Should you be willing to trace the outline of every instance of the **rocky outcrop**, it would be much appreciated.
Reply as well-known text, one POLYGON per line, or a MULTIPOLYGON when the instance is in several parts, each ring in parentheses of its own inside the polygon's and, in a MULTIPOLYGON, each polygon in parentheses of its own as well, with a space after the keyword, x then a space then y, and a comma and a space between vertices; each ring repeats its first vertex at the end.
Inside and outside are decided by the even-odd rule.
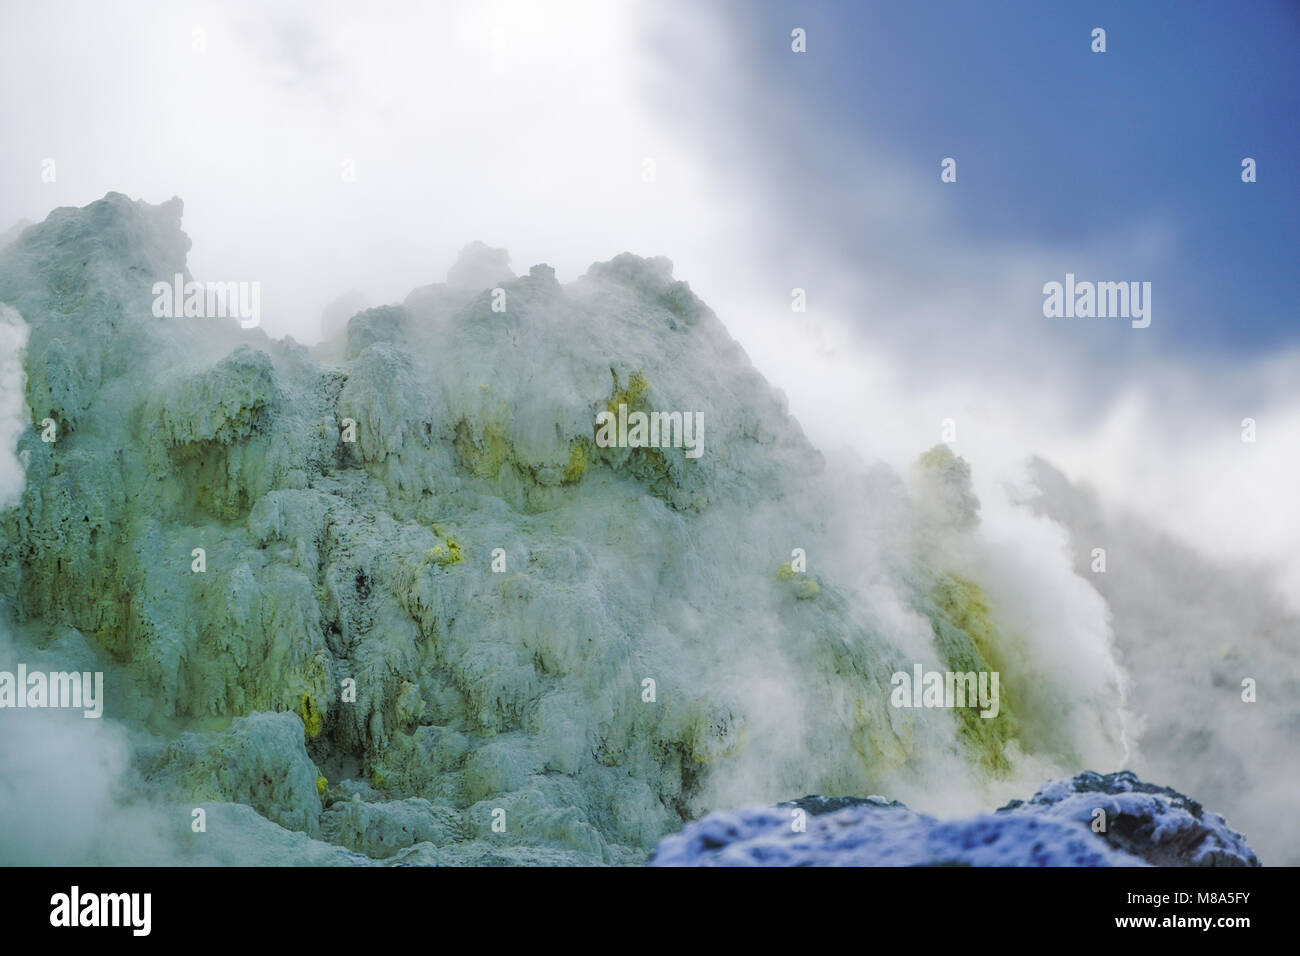
POLYGON ((286 829, 300 831, 314 837, 320 836, 320 775, 301 746, 302 722, 293 714, 260 714, 236 719, 228 731, 214 734, 185 733, 169 745, 155 766, 146 771, 144 778, 158 796, 171 799, 245 804, 286 829))
POLYGON ((926 455, 914 487, 885 467, 831 470, 716 316, 662 259, 623 254, 565 285, 543 264, 515 276, 503 251, 472 245, 448 276, 396 303, 356 313, 338 338, 312 350, 228 318, 156 314, 153 285, 189 276, 179 198, 154 206, 113 193, 82 209, 59 209, 0 251, 0 301, 21 315, 27 424, 17 442, 26 477, 17 505, 0 512, 0 574, 14 628, 57 658, 61 640, 94 648, 107 675, 108 717, 133 733, 132 775, 160 800, 249 807, 293 831, 396 862, 636 862, 687 820, 717 808, 809 790, 842 793, 887 789, 916 806, 936 783, 990 802, 1042 767, 1117 766, 1123 754, 1121 683, 1101 624, 1058 641, 1046 596, 1019 604, 1001 581, 1037 588, 1033 572, 1058 560, 1045 552, 1025 574, 1014 540, 983 539, 968 466, 944 447, 926 455), (891 675, 913 669, 1003 672, 999 717, 891 704, 891 675), (598 415, 663 415, 660 441, 597 442, 598 415), (698 416, 698 457, 672 435, 673 417, 698 416))
POLYGON ((1170 788, 1143 783, 1129 771, 1103 775, 1089 772, 1043 785, 1028 801, 1015 801, 993 813, 945 822, 913 811, 898 802, 877 797, 855 798, 809 796, 772 807, 711 814, 661 842, 649 864, 657 866, 1260 866, 1260 861, 1241 835, 1229 829, 1224 819, 1170 788))
POLYGON ((1259 866, 1260 862, 1241 834, 1230 829, 1222 816, 1205 810, 1199 803, 1171 788, 1142 782, 1130 771, 1102 775, 1086 771, 1069 780, 1052 781, 1039 789, 1028 801, 1014 801, 997 811, 1076 822, 1089 827, 1111 846, 1158 866, 1259 866))

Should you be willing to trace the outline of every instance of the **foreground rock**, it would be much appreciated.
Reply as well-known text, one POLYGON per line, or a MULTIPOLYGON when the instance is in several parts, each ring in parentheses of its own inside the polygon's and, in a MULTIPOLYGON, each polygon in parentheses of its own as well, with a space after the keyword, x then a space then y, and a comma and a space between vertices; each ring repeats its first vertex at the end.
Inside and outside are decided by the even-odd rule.
POLYGON ((1105 775, 1088 772, 1046 784, 1027 802, 1015 801, 993 813, 956 821, 940 821, 879 797, 847 798, 806 797, 775 807, 711 814, 661 842, 649 864, 660 866, 1144 866, 1260 866, 1260 862, 1240 833, 1230 830, 1223 818, 1174 790, 1144 783, 1129 771, 1105 775), (1094 832, 1093 821, 1100 828, 1104 813, 1105 833, 1094 832))

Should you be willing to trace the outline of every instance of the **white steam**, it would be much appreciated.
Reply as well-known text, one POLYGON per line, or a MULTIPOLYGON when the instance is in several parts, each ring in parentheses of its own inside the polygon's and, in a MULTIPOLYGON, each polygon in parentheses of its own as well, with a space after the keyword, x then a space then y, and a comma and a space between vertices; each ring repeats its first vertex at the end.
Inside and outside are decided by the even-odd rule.
POLYGON ((25 396, 24 348, 28 337, 28 328, 19 312, 0 303, 0 510, 18 504, 24 483, 24 467, 17 454, 16 443, 19 436, 28 425, 30 417, 25 396))

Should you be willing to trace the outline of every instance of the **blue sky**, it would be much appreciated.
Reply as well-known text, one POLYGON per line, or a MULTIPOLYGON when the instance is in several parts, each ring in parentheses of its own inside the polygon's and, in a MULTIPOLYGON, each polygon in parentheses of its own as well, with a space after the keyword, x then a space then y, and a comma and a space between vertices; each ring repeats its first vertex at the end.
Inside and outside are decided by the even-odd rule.
MULTIPOLYGON (((1089 326, 1069 330, 1102 351, 1256 355, 1300 340, 1294 283, 1300 239, 1300 189, 1294 171, 1300 147, 1300 5, 1288 2, 1047 4, 1030 2, 768 3, 733 6, 733 48, 752 95, 751 125, 771 124, 771 96, 782 96, 801 126, 867 144, 890 166, 930 176, 942 207, 943 242, 1017 244, 1059 254, 1060 277, 1085 250, 1097 278, 1153 281, 1158 315, 1141 344, 1089 326), (1143 235, 1167 252, 1149 262, 1135 262, 1128 246, 1111 238, 1143 235), (958 184, 944 187, 938 181, 939 159, 950 156, 958 160, 958 184), (808 54, 791 55, 789 33, 795 25, 808 30, 808 54), (1257 159, 1259 182, 1242 184, 1239 165, 1245 155, 1257 159), (1092 53, 1090 33, 1097 25, 1107 30, 1107 53, 1092 53)), ((815 195, 859 185, 868 172, 845 156, 816 159, 821 133, 784 136, 769 171, 788 200, 817 203, 815 195)), ((836 222, 834 213, 805 223, 808 230, 834 231, 837 245, 869 262, 879 241, 868 222, 836 222)), ((917 281, 942 280, 943 261, 935 261, 933 275, 920 268, 917 281)), ((747 150, 762 137, 751 130, 747 150)))
POLYGON ((1210 554, 1285 566, 1286 594, 1300 593, 1300 564, 1292 557, 1300 513, 1293 489, 1300 448, 1300 314, 1294 290, 1300 246, 1300 191, 1292 169, 1300 150, 1300 3, 738 2, 721 5, 685 3, 650 42, 669 67, 651 100, 682 129, 713 175, 718 201, 745 213, 744 241, 752 260, 720 294, 704 291, 824 448, 845 432, 895 461, 939 438, 938 422, 951 418, 959 426, 955 448, 993 488, 1032 449, 1118 503, 1210 554), (1080 279, 1152 283, 1153 324, 1138 331, 1123 320, 1046 318, 1041 288, 1071 271, 1080 279), (792 287, 807 287, 808 315, 791 317, 787 298, 792 287), (939 181, 944 156, 958 160, 958 183, 939 181), (790 52, 792 28, 807 30, 807 53, 790 52), (1258 183, 1241 182, 1241 159, 1258 162, 1258 183), (1090 51, 1094 27, 1107 30, 1107 52, 1090 51), (1258 443, 1242 442, 1242 421, 1258 423, 1258 443))

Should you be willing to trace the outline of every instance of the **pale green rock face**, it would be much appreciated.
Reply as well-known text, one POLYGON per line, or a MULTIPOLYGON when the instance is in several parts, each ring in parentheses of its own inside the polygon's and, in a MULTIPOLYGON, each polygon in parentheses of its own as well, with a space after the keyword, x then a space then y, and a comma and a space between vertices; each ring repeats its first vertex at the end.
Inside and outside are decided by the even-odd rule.
MULTIPOLYGON (((81 642, 108 683, 106 719, 128 728, 131 756, 111 769, 137 796, 166 853, 196 862, 637 863, 665 835, 706 810, 813 794, 891 793, 924 810, 935 779, 973 807, 1042 780, 1045 769, 1112 769, 1123 755, 1118 674, 1104 641, 1077 649, 1088 665, 1060 680, 1035 664, 1034 616, 1003 628, 970 560, 948 569, 945 554, 966 552, 980 525, 964 462, 932 454, 912 492, 887 469, 827 464, 712 311, 672 276, 669 262, 624 254, 564 286, 544 267, 516 279, 497 250, 470 249, 449 283, 416 289, 404 303, 357 313, 341 336, 312 350, 218 318, 155 318, 149 288, 186 268, 179 199, 155 207, 114 194, 82 210, 61 209, 0 252, 0 297, 26 322, 24 420, 56 422, 56 442, 24 427, 16 445, 28 464, 21 498, 1 514, 0 577, 19 656, 37 639, 55 663, 63 641, 81 642), (996 728, 946 710, 891 707, 890 676, 916 664, 945 670, 949 661, 1023 668, 996 728), (618 407, 702 415, 702 454, 690 459, 684 447, 599 447, 596 414, 618 407), (192 828, 191 811, 207 806, 234 837, 218 849, 192 828)), ((101 855, 128 863, 131 850, 104 845, 101 855)))

